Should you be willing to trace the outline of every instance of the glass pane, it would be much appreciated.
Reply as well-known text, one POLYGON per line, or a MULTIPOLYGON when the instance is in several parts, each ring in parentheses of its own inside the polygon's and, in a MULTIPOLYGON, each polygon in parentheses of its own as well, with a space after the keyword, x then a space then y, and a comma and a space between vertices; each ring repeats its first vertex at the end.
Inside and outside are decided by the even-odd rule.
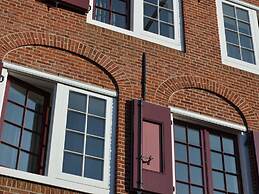
POLYGON ((174 132, 175 140, 177 141, 184 142, 185 144, 186 140, 186 130, 184 126, 179 125, 175 124, 174 127, 174 132))
POLYGON ((213 181, 213 185, 214 189, 217 189, 224 190, 225 185, 224 182, 224 177, 223 173, 213 171, 212 174, 213 181))
POLYGON ((246 49, 242 49, 242 56, 243 60, 249 63, 255 64, 255 59, 254 52, 252 51, 250 51, 246 49))
POLYGON ((175 154, 176 160, 183 161, 187 162, 187 150, 186 146, 181 144, 175 143, 175 154))
POLYGON ((106 109, 106 101, 102 99, 94 97, 90 97, 89 100, 89 113, 93 114, 98 116, 105 117, 106 109))
POLYGON ((29 91, 28 94, 27 105, 26 105, 27 107, 36 111, 41 112, 43 111, 44 99, 44 97, 31 91, 29 91))
POLYGON ((163 7, 173 10, 173 0, 160 0, 159 3, 160 6, 163 7))
POLYGON ((226 41, 230 43, 232 43, 238 45, 239 45, 238 34, 236 32, 232 32, 232 31, 227 30, 225 31, 226 35, 226 41))
POLYGON ((88 116, 88 121, 87 125, 88 125, 87 129, 87 133, 90 134, 102 137, 104 137, 105 133, 105 120, 100 118, 97 118, 92 116, 88 116))
POLYGON ((187 184, 177 183, 176 184, 176 193, 179 194, 189 194, 189 186, 187 184))
POLYGON ((190 144, 199 146, 200 144, 200 134, 198 130, 190 129, 188 129, 188 143, 190 144))
POLYGON ((203 194, 203 188, 192 186, 191 187, 191 194, 203 194))
POLYGON ((253 47, 252 38, 247 36, 241 35, 240 36, 240 42, 242 47, 247 47, 245 48, 253 49, 253 47))
POLYGON ((217 153, 213 152, 211 152, 211 164, 213 169, 223 170, 223 165, 222 154, 217 153))
POLYGON ((92 137, 88 136, 87 135, 86 142, 86 154, 89 155, 102 158, 104 157, 104 140, 102 139, 92 137))
POLYGON ((8 101, 7 108, 7 109, 5 113, 5 120, 6 120, 21 126, 22 124, 23 114, 23 110, 25 110, 21 107, 16 105, 9 102, 8 101))
POLYGON ((25 130, 23 130, 21 146, 21 148, 25 150, 31 152, 39 154, 37 153, 39 153, 39 149, 40 139, 39 135, 35 134, 25 130))
POLYGON ((3 128, 1 136, 2 140, 3 141, 10 144, 17 146, 18 146, 20 137, 20 134, 21 128, 19 128, 13 125, 9 124, 5 122, 4 121, 3 128))
POLYGON ((126 4, 127 0, 112 0, 112 11, 118 12, 122 14, 126 14, 127 10, 126 12, 126 4))
POLYGON ((198 167, 190 166, 190 179, 191 183, 199 185, 203 185, 203 182, 202 169, 198 167))
POLYGON ((86 156, 85 165, 85 171, 84 175, 85 177, 94 179, 99 180, 103 180, 103 161, 101 160, 91 158, 87 157, 86 156))
POLYGON ((152 18, 156 18, 157 20, 158 16, 158 10, 157 6, 155 6, 148 4, 145 3, 144 6, 144 15, 152 18))
POLYGON ((199 148, 189 147, 189 162, 192 164, 201 165, 201 153, 199 148))
POLYGON ((18 169, 24 171, 28 172, 37 173, 37 165, 38 159, 37 157, 27 153, 21 151, 19 155, 18 169))
POLYGON ((240 48, 239 47, 228 44, 227 45, 227 52, 229 57, 232 57, 237 59, 241 59, 240 52, 240 48))
POLYGON ((221 144, 220 137, 216 135, 210 134, 209 137, 210 145, 210 149, 218 151, 221 151, 221 144))
POLYGON ((4 167, 14 168, 12 169, 16 168, 17 155, 18 153, 17 149, 11 147, 1 143, 0 146, 0 166, 6 166, 4 167))
POLYGON ((236 173, 236 164, 235 157, 233 157, 225 155, 224 157, 225 171, 227 172, 236 173))
POLYGON ((174 22, 174 15, 173 11, 170 11, 163 9, 160 8, 160 15, 159 13, 160 17, 160 21, 161 20, 168 23, 173 24, 174 22))
POLYGON ((160 25, 160 35, 173 39, 174 39, 174 26, 166 24, 161 22, 160 25))
POLYGON ((68 111, 67 116, 67 123, 66 128, 72 129, 75 130, 82 132, 85 132, 85 125, 86 115, 84 114, 72 111, 68 111))
POLYGON ((26 93, 26 89, 25 89, 20 86, 13 83, 11 83, 11 87, 10 87, 8 99, 20 104, 23 105, 25 104, 26 93))
POLYGON ((249 35, 251 35, 251 32, 250 25, 243 22, 238 21, 239 32, 249 35))
POLYGON ((223 3, 223 11, 224 15, 228 15, 229 16, 235 17, 235 11, 234 6, 233 6, 223 3))
POLYGON ((34 112, 27 110, 26 109, 25 116, 25 121, 24 125, 26 129, 29 129, 33 131, 41 132, 42 122, 42 116, 34 112))
POLYGON ((223 143, 223 149, 224 153, 234 154, 234 141, 231 139, 223 137, 222 139, 223 143))
POLYGON ((154 33, 158 34, 158 22, 155 20, 150 19, 145 17, 144 20, 144 30, 154 33))
POLYGON ((116 26, 119 27, 123 28, 127 28, 127 25, 126 16, 124 16, 116 14, 112 14, 112 19, 111 24, 116 26))
POLYGON ((157 5, 158 4, 158 0, 145 0, 143 1, 147 2, 157 5))
POLYGON ((109 18, 109 12, 101 9, 96 8, 95 13, 95 18, 94 16, 95 20, 97 20, 101 22, 107 23, 108 24, 110 23, 109 18))
POLYGON ((68 108, 84 112, 86 112, 87 96, 79 93, 74 92, 70 92, 69 95, 69 101, 68 108))
POLYGON ((224 16, 224 22, 225 28, 237 31, 237 27, 236 20, 234 19, 232 19, 228 17, 224 16))
POLYGON ((237 176, 228 175, 227 173, 226 178, 227 191, 230 193, 230 192, 233 193, 238 193, 238 185, 237 176))
POLYGON ((82 158, 83 160, 82 156, 66 152, 64 152, 63 166, 63 170, 62 171, 66 173, 77 175, 81 176, 82 174, 82 158))
POLYGON ((249 22, 249 20, 248 11, 244 10, 245 9, 236 8, 237 18, 244 21, 249 22))
POLYGON ((66 131, 65 144, 65 149, 68 150, 77 152, 82 153, 83 153, 84 143, 84 135, 76 133, 70 131, 66 131))
POLYGON ((96 6, 104 8, 109 9, 110 5, 109 4, 110 0, 96 0, 96 6))
POLYGON ((224 194, 226 193, 215 191, 214 190, 213 194, 224 194))
POLYGON ((176 180, 188 182, 188 166, 184 164, 176 162, 176 180))

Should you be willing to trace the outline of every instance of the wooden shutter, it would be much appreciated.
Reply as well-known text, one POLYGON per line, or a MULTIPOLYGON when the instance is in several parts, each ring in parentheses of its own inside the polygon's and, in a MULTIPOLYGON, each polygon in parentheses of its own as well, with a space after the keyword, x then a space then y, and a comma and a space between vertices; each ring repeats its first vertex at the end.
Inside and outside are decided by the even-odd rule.
POLYGON ((156 193, 164 194, 168 194, 173 192, 172 160, 172 149, 171 126, 170 108, 155 105, 150 103, 133 100, 133 116, 132 114, 133 122, 133 170, 132 183, 133 189, 156 193), (139 162, 139 151, 141 147, 142 153, 142 163, 139 162), (140 132, 140 126, 142 126, 142 130, 140 132), (139 181, 142 181, 142 184, 139 184, 139 181), (139 144, 141 138, 141 146, 139 144))
POLYGON ((62 0, 60 1, 71 5, 82 9, 87 11, 89 6, 89 0, 62 0))
MULTIPOLYGON (((257 183, 258 180, 259 182, 259 131, 252 131, 253 142, 254 154, 255 154, 254 157, 255 164, 254 167, 255 167, 254 172, 255 170, 254 175, 257 183)), ((258 188, 255 188, 256 192, 257 190, 256 194, 259 194, 259 185, 257 184, 254 186, 258 188)))

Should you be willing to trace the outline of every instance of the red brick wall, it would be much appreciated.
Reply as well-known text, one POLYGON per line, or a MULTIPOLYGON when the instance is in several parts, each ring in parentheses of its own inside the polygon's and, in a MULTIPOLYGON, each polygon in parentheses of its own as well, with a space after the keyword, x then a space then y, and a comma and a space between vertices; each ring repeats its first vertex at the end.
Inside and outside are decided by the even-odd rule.
MULTIPOLYGON (((183 1, 185 27, 185 39, 186 53, 118 33, 92 25, 86 23, 85 16, 61 9, 52 8, 48 9, 45 5, 33 0, 0 0, 0 55, 1 59, 55 74, 60 74, 64 76, 110 89, 116 89, 119 93, 117 141, 116 187, 117 193, 129 193, 129 163, 130 159, 129 148, 130 143, 129 114, 127 100, 140 97, 141 56, 143 51, 147 53, 147 101, 165 105, 174 105, 234 122, 241 123, 240 115, 227 102, 212 93, 216 93, 234 103, 244 114, 250 128, 259 130, 258 118, 259 104, 259 76, 224 65, 221 62, 219 39, 216 12, 215 0, 193 0, 183 1), (212 92, 207 92, 191 88, 205 89, 212 92)), ((30 183, 9 178, 1 177, 0 182, 0 193, 64 193, 64 190, 49 187, 30 183)), ((259 6, 259 0, 249 1, 259 6)))

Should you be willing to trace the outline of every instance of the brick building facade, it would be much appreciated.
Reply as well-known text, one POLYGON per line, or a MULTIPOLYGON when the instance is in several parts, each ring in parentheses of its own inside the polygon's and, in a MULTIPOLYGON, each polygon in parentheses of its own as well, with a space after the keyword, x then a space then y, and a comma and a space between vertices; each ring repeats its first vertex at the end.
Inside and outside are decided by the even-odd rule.
MULTIPOLYGON (((120 33, 120 28, 109 24, 103 25, 99 22, 95 22, 92 15, 96 10, 95 1, 90 1, 91 9, 88 14, 83 14, 76 9, 59 6, 49 5, 45 2, 34 0, 0 0, 0 58, 3 63, 2 75, 4 76, 1 87, 2 93, 11 89, 5 89, 10 77, 20 83, 40 88, 50 94, 49 117, 50 122, 46 124, 49 138, 41 144, 45 150, 40 152, 43 156, 36 156, 42 160, 37 175, 0 166, 0 193, 6 194, 13 193, 76 193, 80 192, 93 193, 127 193, 131 192, 132 155, 131 150, 132 146, 131 111, 130 100, 141 98, 142 54, 146 53, 146 102, 170 108, 172 117, 178 126, 186 127, 185 131, 197 125, 199 129, 206 128, 206 132, 200 131, 200 134, 210 133, 210 129, 224 134, 237 136, 242 133, 259 130, 259 86, 259 72, 257 68, 259 64, 259 47, 258 38, 259 4, 258 0, 241 1, 237 0, 206 0, 173 1, 178 9, 174 11, 178 18, 174 20, 174 27, 179 30, 179 35, 175 29, 175 38, 179 41, 170 45, 169 36, 160 41, 158 34, 152 36, 138 35, 135 31, 137 26, 134 22, 140 18, 128 18, 129 23, 129 29, 123 29, 120 33), (55 148, 55 143, 59 144, 59 140, 54 138, 54 134, 58 135, 53 126, 59 126, 58 121, 62 116, 63 112, 55 112, 58 103, 63 101, 53 97, 66 87, 70 87, 75 91, 88 96, 87 107, 91 106, 89 100, 92 96, 110 100, 111 104, 104 107, 113 111, 106 110, 105 126, 110 127, 108 136, 103 137, 107 147, 103 150, 109 158, 95 159, 105 163, 101 173, 109 178, 102 183, 84 183, 84 177, 74 181, 69 177, 55 177, 56 173, 50 172, 58 162, 58 169, 63 163, 58 161, 55 155, 59 150, 55 148), (222 49, 226 43, 220 38, 226 36, 220 32, 220 20, 223 16, 219 10, 224 3, 242 11, 248 10, 253 44, 251 49, 254 54, 254 62, 248 61, 239 65, 223 59, 222 49), (58 90, 57 83, 62 85, 58 90), (254 19, 254 12, 258 14, 254 19), (108 114, 113 114, 112 119, 108 114), (250 65, 247 70, 246 64, 250 65), (257 21, 252 22, 256 17, 257 21)), ((235 153, 237 172, 230 174, 238 178, 238 188, 227 185, 228 178, 227 165, 223 161, 224 171, 224 188, 220 189, 220 183, 211 182, 212 178, 207 178, 207 166, 202 168, 202 183, 192 183, 189 163, 189 173, 186 184, 175 173, 175 161, 173 161, 173 187, 177 189, 176 182, 184 189, 184 185, 193 192, 192 187, 198 186, 202 191, 195 190, 196 193, 209 193, 213 190, 222 193, 231 192, 235 193, 258 192, 257 181, 256 149, 251 144, 250 155, 252 173, 244 172, 252 176, 246 180, 251 180, 248 189, 242 176, 232 174, 242 174, 242 161, 238 158, 240 154, 235 153)), ((5 122, 4 113, 9 101, 8 94, 1 94, 1 107, 2 111, 1 120, 1 133, 8 129, 3 127, 5 122)), ((129 16, 140 16, 133 13, 137 3, 144 1, 132 1, 129 7, 129 16)), ((83 165, 85 176, 96 178, 87 167, 83 165)), ((22 159, 16 157, 16 169, 22 159)), ((20 141, 17 151, 23 154, 20 141)), ((201 164, 208 162, 203 155, 201 164)), ((226 157, 223 150, 216 153, 226 157)), ((70 110, 73 105, 63 105, 70 110)), ((9 158, 2 155, 9 152, 1 152, 2 158, 9 158)), ((96 156, 98 151, 93 151, 92 155, 96 156)), ((239 61, 244 62, 245 54, 239 61)), ((225 137, 220 134, 222 143, 225 137)), ((182 194, 179 187, 177 194, 182 194)), ((238 31, 240 44, 240 37, 242 33, 238 31)), ((177 157, 173 150, 173 158, 177 157)), ((26 131, 23 123, 22 130, 26 131)), ((64 145, 64 138, 60 144, 64 145)), ((211 172, 215 172, 210 165, 211 172)), ((69 166, 68 173, 72 171, 69 166)), ((240 45, 241 55, 243 51, 240 45)), ((202 142, 203 135, 200 136, 202 142)))

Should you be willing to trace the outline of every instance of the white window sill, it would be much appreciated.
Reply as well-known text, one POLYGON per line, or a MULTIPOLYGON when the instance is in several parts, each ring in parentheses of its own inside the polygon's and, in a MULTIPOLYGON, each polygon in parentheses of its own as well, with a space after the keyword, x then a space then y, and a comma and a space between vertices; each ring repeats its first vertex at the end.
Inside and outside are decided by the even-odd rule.
POLYGON ((72 182, 64 180, 46 176, 40 175, 35 174, 17 170, 7 168, 3 167, 0 167, 0 175, 8 176, 9 177, 21 179, 26 181, 30 181, 36 183, 43 184, 47 185, 61 188, 66 189, 78 191, 82 192, 93 193, 97 193, 108 194, 111 192, 107 189, 92 186, 85 184, 79 184, 75 182, 72 182))

